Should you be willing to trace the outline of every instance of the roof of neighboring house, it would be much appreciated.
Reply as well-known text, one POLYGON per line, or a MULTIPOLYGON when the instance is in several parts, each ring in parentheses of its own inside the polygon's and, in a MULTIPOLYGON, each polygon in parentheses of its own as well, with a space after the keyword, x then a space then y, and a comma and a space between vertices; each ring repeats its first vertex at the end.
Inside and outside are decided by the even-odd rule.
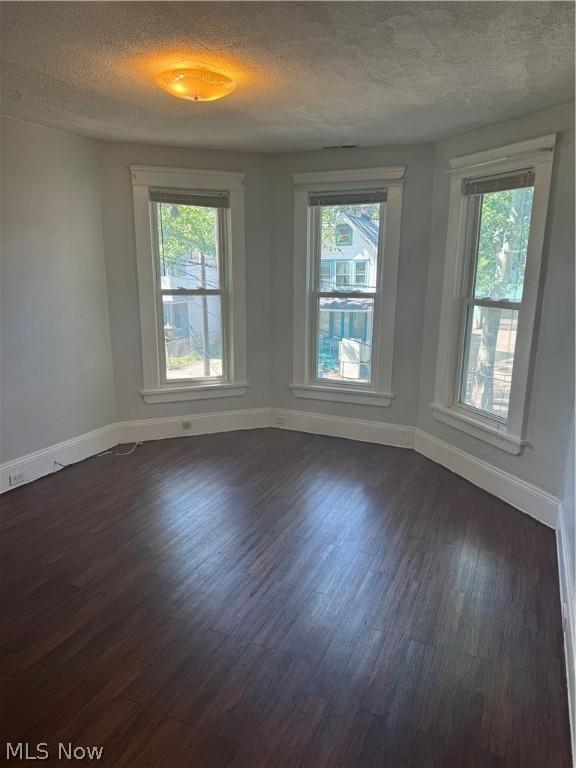
POLYGON ((350 298, 346 297, 340 298, 335 297, 333 298, 322 298, 321 311, 351 311, 362 312, 372 310, 372 299, 350 298))
POLYGON ((373 220, 360 216, 351 215, 346 213, 344 217, 349 220, 352 225, 357 229, 358 229, 362 237, 373 246, 377 246, 378 242, 378 227, 373 220))

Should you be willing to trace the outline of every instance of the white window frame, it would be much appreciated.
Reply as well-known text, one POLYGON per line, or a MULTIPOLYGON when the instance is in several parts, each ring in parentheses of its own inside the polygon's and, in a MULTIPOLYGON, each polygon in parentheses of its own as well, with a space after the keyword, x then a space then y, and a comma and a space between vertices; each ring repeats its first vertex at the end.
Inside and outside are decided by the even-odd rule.
POLYGON ((246 364, 245 235, 244 190, 245 173, 144 166, 130 166, 134 208, 135 235, 138 277, 143 378, 142 397, 148 404, 245 395, 248 388, 246 364), (164 346, 161 331, 163 324, 161 315, 160 287, 153 206, 150 199, 150 188, 196 192, 224 192, 229 196, 230 206, 221 214, 223 237, 226 243, 221 256, 225 261, 222 266, 223 326, 223 350, 226 363, 225 375, 215 380, 166 381, 164 374, 164 346))
MULTIPOLYGON (((434 398, 430 405, 437 420, 511 454, 520 454, 525 446, 526 408, 540 279, 541 265, 556 135, 552 134, 473 154, 451 159, 448 172, 451 176, 449 211, 434 398), (529 170, 535 175, 532 211, 527 250, 522 302, 519 309, 514 362, 507 421, 459 403, 458 375, 463 354, 462 331, 468 286, 471 252, 466 246, 468 227, 467 215, 470 208, 464 192, 464 180, 529 170)), ((518 308, 512 301, 509 307, 518 308)))
POLYGON ((382 407, 390 405, 394 397, 392 389, 397 287, 403 190, 405 166, 293 174, 295 191, 294 206, 294 285, 293 308, 293 379, 290 389, 296 397, 382 407), (381 235, 379 239, 378 270, 373 320, 372 384, 328 382, 318 380, 313 365, 316 323, 313 291, 315 266, 313 214, 309 203, 310 193, 329 192, 354 192, 360 190, 373 190, 386 188, 387 194, 385 221, 381 222, 381 235))

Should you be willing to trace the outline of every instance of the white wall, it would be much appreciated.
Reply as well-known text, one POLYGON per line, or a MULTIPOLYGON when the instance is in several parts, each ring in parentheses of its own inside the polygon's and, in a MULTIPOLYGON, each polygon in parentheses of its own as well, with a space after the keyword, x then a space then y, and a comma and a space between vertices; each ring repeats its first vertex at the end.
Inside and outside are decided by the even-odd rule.
POLYGON ((2 462, 10 460, 113 422, 116 418, 99 192, 97 144, 93 141, 8 118, 2 120, 2 227, 1 362, 0 373, 2 462))
POLYGON ((574 105, 570 103, 545 110, 514 120, 501 123, 441 142, 437 146, 433 199, 432 228, 420 380, 420 399, 418 426, 423 430, 556 496, 561 497, 574 389, 574 105), (448 211, 449 177, 445 173, 450 158, 554 132, 558 132, 543 258, 541 301, 534 351, 532 384, 528 399, 527 446, 521 455, 513 456, 434 420, 429 404, 433 399, 435 369, 448 211))
POLYGON ((270 287, 273 253, 271 244, 270 157, 261 155, 109 143, 100 143, 101 192, 104 240, 107 269, 117 407, 120 420, 149 418, 259 407, 270 405, 271 307, 270 287), (129 171, 129 164, 181 167, 246 172, 246 273, 248 357, 248 380, 251 385, 246 396, 200 401, 163 404, 145 404, 141 397, 142 373, 136 256, 135 251, 132 194, 129 171))
POLYGON ((415 426, 417 413, 422 328, 428 264, 434 149, 433 144, 421 145, 403 145, 380 148, 310 152, 277 156, 274 166, 274 269, 272 285, 273 305, 274 365, 272 384, 274 405, 284 408, 415 426), (298 172, 386 166, 407 165, 403 204, 399 267, 393 382, 394 399, 389 407, 360 406, 294 398, 289 388, 292 378, 292 346, 293 206, 294 197, 292 174, 298 172))

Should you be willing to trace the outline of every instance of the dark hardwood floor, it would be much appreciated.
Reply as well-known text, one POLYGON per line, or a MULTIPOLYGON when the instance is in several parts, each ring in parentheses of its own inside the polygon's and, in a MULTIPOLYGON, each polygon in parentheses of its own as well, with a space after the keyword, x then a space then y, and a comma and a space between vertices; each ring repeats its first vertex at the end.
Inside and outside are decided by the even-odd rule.
POLYGON ((0 516, 3 582, 1 607, 2 741, 48 742, 52 759, 31 765, 57 764, 57 743, 104 746, 101 764, 119 767, 312 768, 564 768, 569 766, 569 737, 554 532, 412 451, 284 431, 259 430, 145 443, 133 455, 96 457, 3 496, 0 516))

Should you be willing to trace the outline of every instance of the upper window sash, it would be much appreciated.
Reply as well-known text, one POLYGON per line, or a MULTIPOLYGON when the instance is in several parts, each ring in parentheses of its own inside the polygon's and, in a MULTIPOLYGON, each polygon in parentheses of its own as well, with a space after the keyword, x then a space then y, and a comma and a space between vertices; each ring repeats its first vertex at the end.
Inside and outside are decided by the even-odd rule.
POLYGON ((437 419, 511 453, 520 453, 525 442, 526 407, 542 252, 552 169, 555 134, 504 147, 450 160, 451 185, 447 240, 434 400, 431 406, 437 419), (480 195, 501 189, 520 188, 531 184, 534 188, 522 294, 517 297, 486 296, 475 290, 476 262, 480 195), (459 399, 466 314, 473 305, 517 311, 516 343, 507 419, 502 419, 463 404, 459 399))
MULTIPOLYGON (((169 202, 174 203, 174 201, 165 199, 159 200, 154 197, 151 190, 150 198, 151 206, 151 215, 154 232, 153 238, 155 259, 155 271, 156 279, 161 295, 223 295, 227 285, 227 263, 228 259, 227 248, 228 211, 229 205, 222 207, 216 205, 212 206, 206 206, 201 202, 197 202, 198 197, 192 196, 186 199, 180 198, 178 203, 188 205, 198 205, 202 207, 216 207, 217 226, 216 233, 216 245, 218 261, 218 285, 214 284, 192 288, 183 284, 168 288, 162 287, 162 279, 165 275, 162 268, 161 238, 162 234, 158 217, 158 206, 152 203, 159 202, 169 202)), ((178 281, 177 275, 173 280, 178 281)))

